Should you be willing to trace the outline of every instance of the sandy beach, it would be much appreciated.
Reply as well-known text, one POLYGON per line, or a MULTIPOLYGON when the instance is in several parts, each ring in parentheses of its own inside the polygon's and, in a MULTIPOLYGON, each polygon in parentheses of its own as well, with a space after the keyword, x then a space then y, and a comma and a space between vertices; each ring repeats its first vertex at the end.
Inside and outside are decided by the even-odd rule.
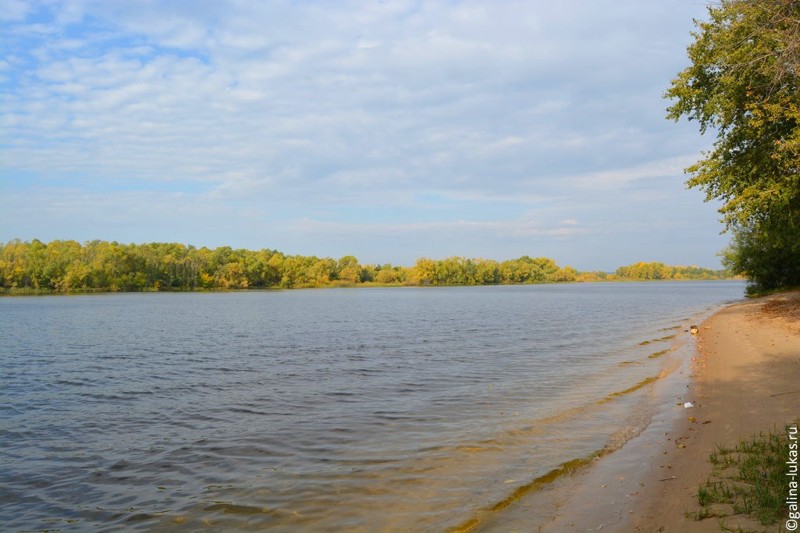
MULTIPOLYGON (((698 511, 697 488, 709 475, 711 468, 708 457, 716 445, 733 446, 738 439, 760 431, 781 430, 785 424, 795 421, 800 417, 800 291, 756 299, 727 307, 701 325, 698 342, 698 355, 694 363, 693 389, 696 405, 683 421, 665 435, 666 441, 662 452, 652 454, 650 458, 657 474, 645 482, 642 499, 632 510, 629 530, 646 532, 659 531, 669 532, 720 531, 719 520, 713 517, 700 521, 685 515, 698 511)), ((761 525, 745 517, 730 516, 725 519, 725 527, 761 530, 761 525)))
MULTIPOLYGON (((749 300, 726 307, 701 324, 696 339, 696 355, 668 378, 657 382, 654 393, 669 400, 642 433, 629 441, 620 449, 571 477, 516 503, 514 507, 496 516, 478 530, 484 531, 559 531, 716 532, 721 530, 718 517, 712 517, 699 521, 691 515, 699 510, 696 491, 712 472, 709 455, 717 445, 734 446, 739 439, 761 431, 775 430, 800 417, 800 295, 800 291, 749 300), (542 508, 556 509, 551 516, 542 515, 542 508), (684 402, 691 402, 692 407, 684 408, 684 402)), ((762 531, 764 527, 747 517, 734 515, 723 518, 727 528, 762 531)))

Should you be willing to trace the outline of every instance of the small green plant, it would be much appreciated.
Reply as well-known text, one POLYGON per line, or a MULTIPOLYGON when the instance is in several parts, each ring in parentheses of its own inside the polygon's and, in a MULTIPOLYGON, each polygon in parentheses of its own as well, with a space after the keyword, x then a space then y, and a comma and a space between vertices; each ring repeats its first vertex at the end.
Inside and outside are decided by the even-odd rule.
POLYGON ((703 507, 703 511, 707 511, 707 506, 714 502, 714 500, 710 491, 706 486, 701 486, 698 490, 698 498, 699 504, 703 507))
POLYGON ((789 479, 785 474, 785 464, 788 447, 788 433, 785 428, 767 433, 762 432, 747 439, 741 439, 734 448, 718 446, 711 452, 709 459, 712 465, 712 472, 707 481, 698 488, 697 496, 701 510, 693 514, 698 521, 718 514, 710 507, 715 504, 727 504, 731 506, 734 514, 748 515, 756 519, 764 526, 776 524, 786 515, 784 500, 789 491, 789 479))
POLYGON ((709 459, 712 465, 719 465, 721 460, 716 450, 712 451, 709 457, 709 459))

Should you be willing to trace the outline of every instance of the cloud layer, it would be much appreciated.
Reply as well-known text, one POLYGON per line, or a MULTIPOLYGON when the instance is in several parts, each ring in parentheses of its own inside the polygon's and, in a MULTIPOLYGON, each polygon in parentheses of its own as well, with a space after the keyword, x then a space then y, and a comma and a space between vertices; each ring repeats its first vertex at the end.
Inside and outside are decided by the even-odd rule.
POLYGON ((138 2, 77 0, 53 3, 6 1, 0 19, 4 57, 0 62, 0 177, 2 184, 0 240, 18 237, 179 241, 197 244, 279 248, 288 252, 338 256, 354 253, 364 261, 409 263, 419 256, 469 255, 502 258, 524 255, 549 255, 582 268, 608 268, 637 259, 717 265, 714 254, 722 245, 713 205, 703 205, 699 193, 684 191, 682 171, 705 145, 688 127, 665 122, 662 92, 684 64, 692 17, 703 17, 702 6, 684 2, 387 1, 383 2, 138 2))

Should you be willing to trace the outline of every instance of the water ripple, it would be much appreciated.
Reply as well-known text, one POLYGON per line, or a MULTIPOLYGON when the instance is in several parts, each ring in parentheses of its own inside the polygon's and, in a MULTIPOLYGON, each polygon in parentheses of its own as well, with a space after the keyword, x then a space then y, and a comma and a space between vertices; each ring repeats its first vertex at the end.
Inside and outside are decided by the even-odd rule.
POLYGON ((681 355, 682 332, 672 335, 685 318, 742 295, 742 284, 605 284, 447 289, 348 290, 212 294, 109 295, 62 298, 2 298, 0 332, 0 479, 0 520, 8 530, 130 531, 186 530, 308 530, 398 531, 412 529, 445 529, 462 523, 475 511, 506 498, 577 457, 585 457, 638 430, 646 416, 646 388, 670 360, 681 355))

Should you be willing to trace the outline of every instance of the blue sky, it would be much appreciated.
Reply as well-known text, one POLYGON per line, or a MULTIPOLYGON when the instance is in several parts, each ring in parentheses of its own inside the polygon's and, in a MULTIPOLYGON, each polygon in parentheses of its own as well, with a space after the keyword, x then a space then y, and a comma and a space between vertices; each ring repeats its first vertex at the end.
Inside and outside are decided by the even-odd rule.
POLYGON ((108 0, 36 1, 0 0, 0 242, 16 238, 181 242, 196 245, 278 249, 287 253, 338 257, 352 253, 362 261, 411 265, 417 257, 465 256, 504 259, 525 255, 550 257, 583 270, 609 270, 638 260, 720 267, 716 254, 726 245, 715 203, 704 203, 702 192, 685 188, 682 169, 695 161, 714 139, 699 136, 693 124, 666 121, 663 94, 672 79, 685 65, 693 18, 705 18, 704 2, 693 0, 506 1, 206 1, 108 0))

